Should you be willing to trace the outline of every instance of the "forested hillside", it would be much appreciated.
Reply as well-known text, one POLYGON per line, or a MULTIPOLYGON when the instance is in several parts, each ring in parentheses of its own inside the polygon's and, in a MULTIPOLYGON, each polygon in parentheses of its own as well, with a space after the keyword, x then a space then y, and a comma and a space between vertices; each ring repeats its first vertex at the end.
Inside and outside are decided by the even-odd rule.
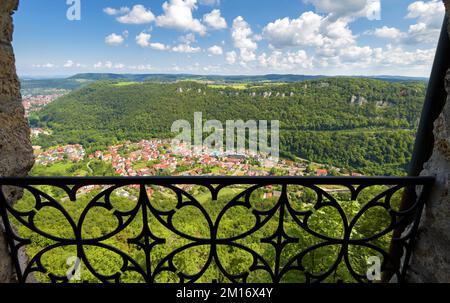
POLYGON ((109 80, 95 82, 61 98, 49 105, 31 121, 34 126, 49 127, 52 131, 52 136, 41 136, 36 143, 43 146, 67 143, 80 143, 92 150, 120 140, 134 140, 171 137, 170 128, 173 122, 180 119, 192 121, 195 112, 202 112, 205 120, 216 119, 224 123, 228 120, 280 120, 281 140, 280 146, 284 156, 298 156, 310 160, 356 170, 369 174, 386 175, 403 173, 410 158, 416 129, 425 94, 426 83, 420 81, 394 82, 357 78, 326 78, 292 83, 248 83, 240 85, 211 85, 187 81, 165 84, 150 82, 121 82, 109 80))

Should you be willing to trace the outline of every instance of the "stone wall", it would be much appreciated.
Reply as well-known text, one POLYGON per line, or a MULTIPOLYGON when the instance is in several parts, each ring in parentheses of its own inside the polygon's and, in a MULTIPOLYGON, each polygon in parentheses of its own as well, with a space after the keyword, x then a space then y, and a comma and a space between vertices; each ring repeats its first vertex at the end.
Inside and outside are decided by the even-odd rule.
MULTIPOLYGON (((33 153, 30 140, 30 132, 27 121, 24 116, 24 109, 21 103, 20 85, 15 68, 15 59, 11 43, 13 31, 12 15, 18 6, 18 0, 1 0, 0 3, 0 176, 25 176, 28 172, 33 164, 33 153)), ((14 281, 11 263, 4 237, 2 225, 0 223, 0 282, 9 282, 14 281)), ((5 189, 5 193, 9 201, 12 202, 19 198, 21 194, 19 190, 5 189)))
MULTIPOLYGON (((411 264, 409 274, 408 281, 413 282, 450 282, 450 198, 449 194, 450 178, 450 95, 449 97, 441 114, 434 124, 434 136, 435 142, 432 156, 425 165, 422 175, 431 175, 436 177, 436 182, 420 228, 417 244, 411 264)), ((450 94, 450 69, 445 78, 447 93, 450 94)), ((447 15, 450 16, 450 0, 446 0, 447 15)), ((450 36, 450 25, 448 30, 450 36)))

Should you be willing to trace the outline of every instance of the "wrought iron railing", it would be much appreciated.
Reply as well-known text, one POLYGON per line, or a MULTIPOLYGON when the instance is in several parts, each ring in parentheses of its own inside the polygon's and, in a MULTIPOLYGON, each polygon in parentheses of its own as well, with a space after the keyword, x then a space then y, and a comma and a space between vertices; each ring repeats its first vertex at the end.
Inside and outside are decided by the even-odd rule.
POLYGON ((395 277, 400 282, 404 281, 421 214, 433 181, 431 177, 194 177, 141 177, 131 178, 102 177, 96 178, 0 178, 0 211, 19 281, 66 282, 70 280, 86 282, 273 282, 368 282, 395 277), (399 209, 403 190, 417 191, 417 201, 410 201, 408 209, 399 209), (24 198, 13 204, 8 203, 6 193, 16 189, 24 190, 24 198), (403 248, 401 259, 391 257, 390 246, 394 244, 403 248), (394 230, 402 236, 393 239, 394 230))

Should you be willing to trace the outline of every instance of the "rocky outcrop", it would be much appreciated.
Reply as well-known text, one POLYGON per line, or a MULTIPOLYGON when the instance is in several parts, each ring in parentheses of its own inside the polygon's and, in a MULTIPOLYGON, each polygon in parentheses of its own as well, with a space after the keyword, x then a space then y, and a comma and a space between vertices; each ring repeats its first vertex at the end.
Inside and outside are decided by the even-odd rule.
MULTIPOLYGON (((442 112, 434 124, 434 149, 431 157, 424 167, 423 175, 430 175, 436 177, 436 183, 434 187, 421 224, 419 235, 410 268, 408 282, 450 282, 450 197, 449 193, 450 181, 450 98, 449 96, 442 112)), ((450 69, 445 79, 447 92, 450 96, 450 69)), ((450 1, 445 1, 448 16, 450 12, 450 1)))
POLYGON ((364 105, 368 103, 367 99, 361 96, 357 96, 353 95, 352 96, 350 100, 350 104, 354 105, 355 104, 360 106, 364 105))
MULTIPOLYGON (((11 43, 13 31, 12 14, 17 8, 18 4, 18 0, 1 0, 0 3, 0 176, 23 176, 27 174, 33 164, 33 153, 30 140, 30 130, 26 119, 24 116, 24 109, 21 103, 20 85, 15 68, 15 59, 11 43)), ((2 229, 0 232, 0 282, 9 282, 14 281, 11 263, 2 229)), ((21 197, 21 192, 16 189, 7 188, 3 190, 9 202, 13 202, 21 197)))

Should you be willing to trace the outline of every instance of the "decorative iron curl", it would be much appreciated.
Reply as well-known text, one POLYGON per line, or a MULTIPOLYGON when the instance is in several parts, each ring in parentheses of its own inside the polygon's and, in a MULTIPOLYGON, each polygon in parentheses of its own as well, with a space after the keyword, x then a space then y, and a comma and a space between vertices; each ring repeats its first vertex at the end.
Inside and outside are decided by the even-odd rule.
POLYGON ((56 249, 73 247, 77 257, 92 276, 102 283, 121 282, 125 274, 134 273, 147 283, 156 283, 160 274, 171 273, 182 283, 192 283, 200 281, 207 271, 213 267, 219 272, 223 280, 235 283, 248 283, 251 275, 257 272, 265 272, 272 282, 280 283, 291 273, 297 273, 306 282, 336 281, 337 271, 344 266, 355 282, 369 282, 366 275, 355 268, 350 253, 353 248, 369 249, 382 257, 381 271, 390 271, 401 282, 406 273, 422 210, 433 182, 429 177, 406 178, 282 177, 258 178, 224 177, 141 177, 137 178, 0 178, 0 212, 20 282, 25 282, 35 273, 46 275, 51 282, 69 282, 67 276, 52 272, 44 265, 43 257, 56 249), (36 186, 51 186, 61 189, 71 203, 77 203, 77 194, 83 187, 93 185, 104 186, 84 207, 77 218, 69 213, 60 199, 52 196, 36 186), (180 186, 185 184, 203 187, 210 194, 212 203, 218 202, 220 193, 226 188, 239 185, 243 190, 227 200, 216 216, 212 216, 204 205, 191 193, 180 186), (376 186, 386 187, 368 201, 362 201, 360 209, 351 218, 347 217, 343 202, 323 188, 327 185, 337 185, 348 189, 350 201, 359 200, 363 190, 376 186), (382 210, 389 219, 388 224, 370 235, 355 238, 356 226, 374 208, 382 210), (56 234, 43 229, 36 224, 36 216, 45 209, 51 209, 61 215, 70 232, 70 236, 56 234), (98 236, 87 237, 82 234, 90 216, 100 209, 106 211, 115 222, 113 228, 98 236), (175 216, 188 208, 193 208, 205 223, 206 235, 192 234, 177 226, 175 216), (388 236, 403 224, 409 224, 407 231, 400 237, 392 240, 404 247, 405 262, 396 267, 388 248, 379 246, 376 241, 388 236), (107 274, 98 270, 87 252, 88 248, 98 248, 116 256, 121 262, 118 271, 107 274), (2 189, 5 186, 14 186, 31 193, 35 203, 30 210, 22 211, 17 209, 7 201, 2 189), (20 263, 18 255, 20 250, 33 243, 33 239, 24 237, 14 228, 17 224, 23 226, 39 237, 46 239, 50 243, 31 256, 25 265, 20 263), (228 235, 221 235, 220 231, 225 220, 236 209, 242 209, 254 222, 228 235), (321 232, 312 225, 313 217, 326 214, 326 210, 332 210, 342 233, 338 236, 321 232), (395 194, 408 187, 421 187, 422 193, 409 209, 395 209, 391 201, 395 194), (112 201, 112 193, 131 185, 136 185, 138 192, 137 200, 126 210, 119 210, 112 201), (148 186, 158 186, 170 192, 176 199, 174 206, 168 210, 157 209, 154 198, 147 195, 148 186), (230 272, 224 262, 224 255, 219 252, 224 247, 244 254, 250 259, 238 272, 230 272), (200 260, 196 272, 188 273, 175 262, 181 255, 200 248, 207 254, 200 260), (142 259, 110 244, 110 240, 124 233, 133 224, 139 224, 139 233, 126 239, 125 243, 144 255, 142 259), (310 209, 298 210, 288 191, 291 185, 312 191, 315 195, 314 201, 309 201, 310 209), (254 194, 268 186, 281 189, 277 198, 263 209, 257 207, 254 194), (182 243, 159 258, 154 258, 154 252, 157 247, 171 248, 168 240, 157 234, 152 220, 182 243), (325 248, 334 249, 336 253, 327 257, 334 259, 321 271, 306 265, 311 259, 314 263, 314 254, 325 248), (259 238, 258 244, 274 254, 262 253, 254 250, 244 241, 271 226, 269 234, 259 238), (299 230, 314 241, 305 247, 304 237, 290 235, 290 225, 286 222, 294 223, 299 230), (286 253, 288 246, 292 253, 286 253))

